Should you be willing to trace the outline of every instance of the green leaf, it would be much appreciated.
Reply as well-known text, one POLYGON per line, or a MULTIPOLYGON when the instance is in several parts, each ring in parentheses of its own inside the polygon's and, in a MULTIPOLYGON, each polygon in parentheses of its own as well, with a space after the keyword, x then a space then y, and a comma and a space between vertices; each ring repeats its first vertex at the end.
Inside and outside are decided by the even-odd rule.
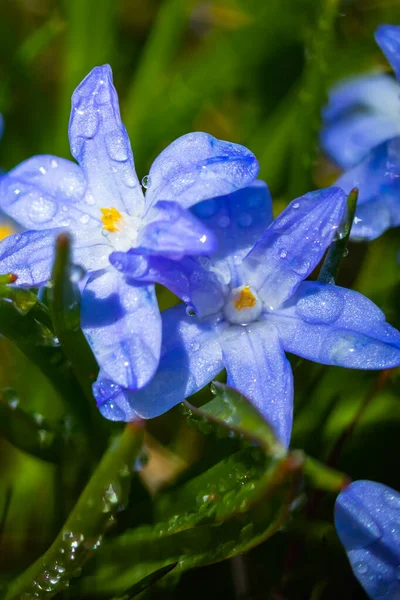
POLYGON ((179 573, 189 568, 222 560, 248 549, 271 536, 284 524, 295 496, 304 461, 303 454, 295 452, 289 455, 275 439, 269 425, 243 395, 226 385, 214 383, 215 398, 199 409, 186 405, 184 410, 191 424, 207 435, 235 437, 242 441, 242 449, 219 461, 208 470, 168 491, 161 493, 155 500, 156 524, 129 531, 109 543, 98 556, 95 575, 80 583, 79 590, 90 596, 100 590, 116 594, 155 570, 173 562, 178 563, 174 572, 179 573), (123 557, 129 556, 129 565, 123 557))
POLYGON ((153 585, 162 578, 169 573, 175 568, 177 563, 173 563, 159 569, 142 579, 142 580, 135 584, 125 591, 123 595, 119 597, 115 597, 111 600, 131 600, 143 591, 153 585))
POLYGON ((122 435, 114 439, 92 476, 59 534, 47 552, 10 584, 4 600, 18 600, 32 596, 36 598, 51 598, 68 586, 71 579, 79 575, 83 566, 101 545, 103 536, 118 511, 123 510, 127 502, 133 465, 142 445, 143 429, 141 423, 133 423, 127 425, 122 435))
POLYGON ((337 237, 332 243, 329 248, 323 263, 317 280, 324 283, 334 284, 338 275, 343 258, 347 256, 347 248, 354 219, 357 201, 358 199, 358 189, 354 188, 350 193, 347 200, 347 213, 346 218, 339 230, 337 237))
POLYGON ((6 439, 17 448, 44 461, 59 464, 61 460, 64 447, 64 441, 60 433, 55 431, 43 418, 33 414, 29 414, 22 410, 18 405, 19 400, 13 390, 8 389, 0 391, 0 435, 6 439))
POLYGON ((70 263, 71 251, 71 240, 67 234, 61 234, 56 240, 56 255, 52 275, 52 285, 49 291, 52 320, 56 334, 77 378, 89 401, 93 404, 92 385, 98 374, 98 365, 80 327, 80 295, 78 285, 72 281, 71 273, 74 268, 70 263))

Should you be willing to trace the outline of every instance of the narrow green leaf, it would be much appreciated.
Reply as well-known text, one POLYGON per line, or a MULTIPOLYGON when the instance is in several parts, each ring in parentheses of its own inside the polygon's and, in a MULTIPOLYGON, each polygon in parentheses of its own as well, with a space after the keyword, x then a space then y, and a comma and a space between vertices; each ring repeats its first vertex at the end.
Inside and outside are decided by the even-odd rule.
POLYGON ((309 35, 310 43, 307 49, 307 61, 299 94, 296 124, 292 132, 293 148, 289 194, 290 200, 305 193, 312 189, 312 171, 318 147, 318 135, 321 119, 321 110, 327 99, 327 93, 329 69, 329 63, 332 52, 332 44, 334 36, 334 27, 339 5, 339 0, 321 0, 319 18, 316 26, 309 35))
POLYGON ((125 591, 123 595, 118 597, 115 597, 111 600, 131 600, 143 591, 153 585, 162 578, 169 573, 176 567, 177 563, 172 563, 155 571, 138 582, 125 591))
POLYGON ((319 274, 318 281, 325 283, 335 283, 336 279, 338 275, 343 258, 347 255, 347 248, 354 219, 358 195, 358 189, 354 188, 349 194, 347 202, 347 213, 346 218, 340 229, 336 240, 332 242, 329 248, 319 274))
POLYGON ((203 433, 213 432, 217 427, 219 435, 225 434, 230 437, 235 434, 246 438, 252 442, 261 446, 266 455, 281 458, 287 453, 275 437, 271 427, 245 396, 235 389, 219 382, 214 381, 211 388, 216 397, 200 408, 196 408, 185 401, 187 409, 186 413, 190 423, 196 424, 203 433))
POLYGON ((80 295, 78 285, 72 281, 71 273, 74 268, 70 263, 71 251, 71 240, 67 234, 61 234, 56 240, 56 255, 52 275, 52 286, 49 292, 53 325, 58 338, 77 378, 88 399, 93 403, 92 384, 98 375, 98 365, 80 327, 80 295))
POLYGON ((6 439, 17 448, 33 456, 45 461, 57 464, 61 462, 62 453, 64 446, 64 441, 60 433, 55 431, 42 417, 38 418, 33 414, 29 414, 22 410, 18 405, 18 398, 13 390, 8 389, 0 391, 0 435, 6 439))
POLYGON ((282 528, 288 516, 296 493, 302 466, 302 459, 300 455, 294 454, 283 459, 277 463, 264 494, 256 504, 243 513, 220 522, 204 523, 199 526, 182 529, 173 526, 172 520, 168 523, 158 523, 152 527, 141 527, 132 531, 128 531, 117 538, 109 541, 97 558, 95 574, 80 581, 77 587, 78 592, 89 598, 97 598, 105 592, 119 594, 128 587, 154 571, 173 562, 178 562, 173 573, 179 574, 191 568, 213 563, 229 558, 247 550, 269 538, 282 528))
POLYGON ((312 487, 331 492, 338 493, 347 485, 350 483, 350 478, 346 475, 327 466, 312 458, 307 455, 304 465, 304 475, 306 479, 308 479, 312 487))
POLYGON ((117 512, 123 510, 127 502, 133 466, 142 444, 143 430, 141 423, 132 423, 127 425, 123 433, 112 442, 92 476, 59 534, 47 552, 9 585, 5 600, 18 600, 31 597, 42 599, 51 598, 66 588, 72 578, 80 575, 82 567, 101 545, 103 536, 117 512))

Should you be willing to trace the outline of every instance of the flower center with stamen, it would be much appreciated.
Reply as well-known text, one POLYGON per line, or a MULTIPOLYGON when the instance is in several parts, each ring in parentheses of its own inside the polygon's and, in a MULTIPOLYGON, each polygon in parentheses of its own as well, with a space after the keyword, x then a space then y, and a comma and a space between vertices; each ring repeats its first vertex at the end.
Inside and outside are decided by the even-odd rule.
POLYGON ((116 208, 113 207, 109 208, 100 208, 101 214, 101 220, 103 223, 103 229, 109 232, 114 232, 119 231, 117 225, 123 216, 121 214, 116 208))
POLYGON ((102 232, 114 249, 120 251, 127 251, 137 245, 137 241, 140 224, 136 218, 124 212, 121 213, 118 209, 112 207, 110 208, 101 208, 101 220, 103 224, 102 232))
POLYGON ((226 319, 233 324, 241 325, 245 325, 258 319, 262 311, 263 307, 262 302, 255 291, 248 286, 242 286, 233 289, 229 295, 223 310, 226 319))

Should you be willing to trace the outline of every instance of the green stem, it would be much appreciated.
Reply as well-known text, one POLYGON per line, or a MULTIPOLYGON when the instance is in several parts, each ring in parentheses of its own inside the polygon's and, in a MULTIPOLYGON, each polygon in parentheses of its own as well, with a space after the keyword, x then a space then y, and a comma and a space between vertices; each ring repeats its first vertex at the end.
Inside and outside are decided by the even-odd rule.
POLYGON ((124 431, 109 447, 81 495, 65 524, 50 548, 9 586, 5 600, 18 600, 31 598, 48 599, 53 597, 68 586, 71 579, 79 575, 83 566, 101 544, 103 535, 117 512, 122 510, 127 502, 133 466, 142 444, 143 428, 141 423, 131 423, 126 426, 124 431))

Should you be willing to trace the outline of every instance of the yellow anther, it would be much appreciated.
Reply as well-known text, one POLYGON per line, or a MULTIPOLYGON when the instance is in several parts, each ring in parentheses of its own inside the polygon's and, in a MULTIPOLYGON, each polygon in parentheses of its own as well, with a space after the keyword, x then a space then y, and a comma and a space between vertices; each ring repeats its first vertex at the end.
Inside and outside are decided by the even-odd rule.
POLYGON ((112 232, 116 232, 120 230, 115 225, 120 221, 122 217, 119 211, 116 208, 112 207, 110 208, 101 208, 100 210, 102 214, 101 219, 103 223, 103 228, 107 231, 112 232))
POLYGON ((256 298, 251 291, 249 286, 246 286, 235 296, 234 301, 235 308, 239 311, 244 310, 242 309, 254 307, 257 301, 256 298))
POLYGON ((11 225, 3 224, 4 225, 0 225, 0 241, 13 234, 14 233, 15 233, 14 229, 11 225))

